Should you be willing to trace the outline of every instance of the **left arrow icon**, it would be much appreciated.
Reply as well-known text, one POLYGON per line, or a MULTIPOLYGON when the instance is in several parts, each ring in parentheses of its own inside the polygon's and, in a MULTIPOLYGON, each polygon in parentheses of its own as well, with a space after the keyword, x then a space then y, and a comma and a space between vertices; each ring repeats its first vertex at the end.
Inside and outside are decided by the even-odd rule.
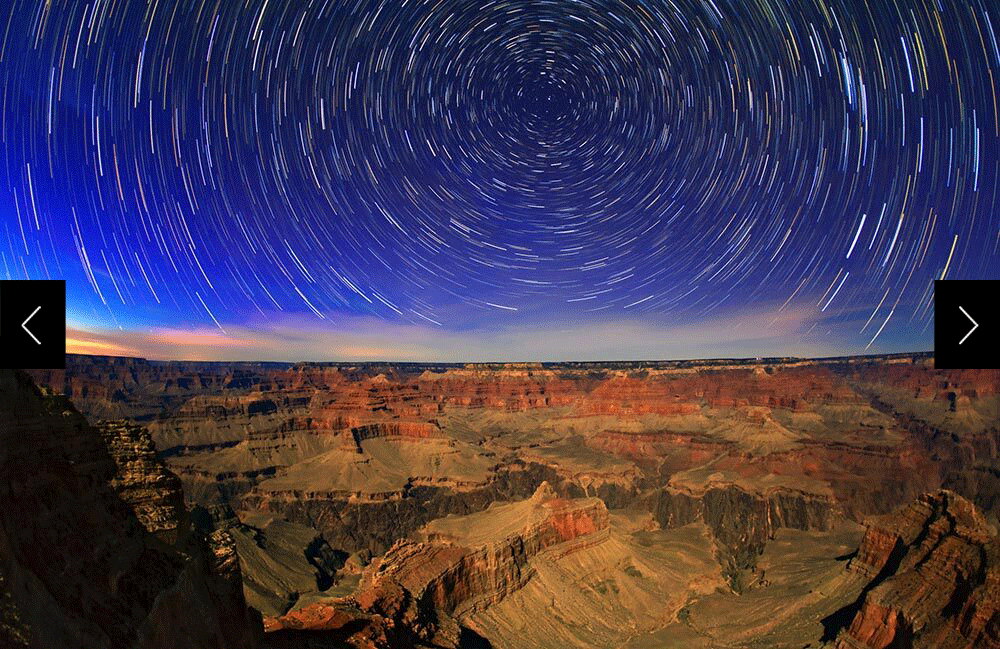
POLYGON ((36 344, 41 345, 41 343, 35 335, 28 329, 27 325, 30 320, 38 313, 42 306, 38 306, 24 321, 21 326, 24 330, 36 343, 36 344))

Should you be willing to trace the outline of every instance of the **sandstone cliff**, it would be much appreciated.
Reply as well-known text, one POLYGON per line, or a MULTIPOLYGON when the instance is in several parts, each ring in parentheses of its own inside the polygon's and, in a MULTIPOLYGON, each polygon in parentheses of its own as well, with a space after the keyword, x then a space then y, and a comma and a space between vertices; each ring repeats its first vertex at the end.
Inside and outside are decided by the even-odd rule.
POLYGON ((268 629, 277 633, 275 642, 282 642, 282 631, 294 632, 309 631, 342 634, 352 618, 363 631, 364 640, 353 638, 358 647, 372 641, 374 627, 393 646, 413 646, 424 643, 445 647, 458 647, 463 631, 457 620, 498 602, 524 586, 533 575, 530 559, 547 548, 566 546, 565 552, 574 552, 574 541, 586 539, 598 543, 608 532, 608 512, 599 499, 566 500, 559 497, 544 483, 529 500, 498 506, 471 516, 439 519, 421 530, 422 541, 400 541, 366 569, 357 593, 351 597, 315 604, 267 621, 268 629))
POLYGON ((859 600, 843 613, 854 613, 848 627, 838 635, 836 645, 840 649, 904 647, 951 649, 1000 648, 1000 537, 973 504, 952 492, 940 491, 922 496, 918 501, 893 514, 871 522, 856 555, 850 562, 849 570, 871 579, 859 600))
POLYGON ((667 488, 660 491, 653 503, 656 519, 663 528, 679 527, 697 521, 704 522, 712 532, 723 573, 735 591, 740 592, 755 578, 745 573, 756 570, 757 558, 764 550, 765 545, 781 528, 828 531, 843 517, 834 498, 784 489, 774 489, 763 493, 748 491, 733 485, 695 491, 667 488))

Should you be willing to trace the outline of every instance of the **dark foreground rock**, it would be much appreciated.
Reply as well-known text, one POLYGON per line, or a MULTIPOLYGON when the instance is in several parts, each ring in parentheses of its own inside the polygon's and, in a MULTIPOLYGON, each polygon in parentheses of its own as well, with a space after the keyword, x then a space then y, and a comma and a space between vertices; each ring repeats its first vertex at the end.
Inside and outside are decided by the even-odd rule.
POLYGON ((94 429, 65 398, 42 395, 25 373, 0 369, 0 543, 0 646, 111 648, 159 648, 178 647, 248 648, 258 646, 262 633, 260 616, 246 606, 237 556, 227 533, 202 534, 175 517, 180 514, 176 478, 159 466, 142 435, 129 427, 94 429))

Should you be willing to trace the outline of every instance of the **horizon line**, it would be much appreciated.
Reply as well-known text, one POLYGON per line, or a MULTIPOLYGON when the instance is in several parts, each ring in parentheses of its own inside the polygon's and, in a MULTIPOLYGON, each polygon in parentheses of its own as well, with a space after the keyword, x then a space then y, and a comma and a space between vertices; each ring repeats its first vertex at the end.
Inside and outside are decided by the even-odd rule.
POLYGON ((912 357, 934 358, 934 350, 918 350, 916 351, 868 354, 862 354, 827 356, 763 356, 682 358, 598 360, 569 359, 554 361, 532 360, 480 361, 348 360, 298 360, 294 361, 261 359, 253 360, 204 360, 175 358, 171 359, 149 358, 138 356, 92 354, 72 352, 67 352, 67 358, 72 357, 124 360, 133 360, 160 363, 191 363, 221 365, 226 364, 255 364, 332 366, 337 365, 405 365, 412 366, 435 365, 465 366, 528 365, 558 365, 567 364, 600 365, 620 363, 648 363, 652 364, 675 363, 693 363, 704 364, 728 362, 738 362, 746 364, 755 362, 775 364, 806 361, 831 362, 855 359, 897 358, 912 357))

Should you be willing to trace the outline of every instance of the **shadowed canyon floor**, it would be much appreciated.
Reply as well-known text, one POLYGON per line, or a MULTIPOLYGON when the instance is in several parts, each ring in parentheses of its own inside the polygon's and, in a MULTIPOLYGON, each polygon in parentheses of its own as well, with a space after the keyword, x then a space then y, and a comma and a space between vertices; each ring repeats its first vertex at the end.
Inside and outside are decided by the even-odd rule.
POLYGON ((245 601, 263 614, 266 633, 254 641, 274 647, 372 646, 615 647, 1000 647, 1000 581, 996 527, 1000 506, 1000 371, 937 371, 926 354, 844 359, 487 365, 171 363, 70 355, 66 370, 29 372, 42 389, 68 398, 91 422, 116 464, 106 483, 157 541, 175 545, 193 529, 222 536, 236 558, 245 601))

